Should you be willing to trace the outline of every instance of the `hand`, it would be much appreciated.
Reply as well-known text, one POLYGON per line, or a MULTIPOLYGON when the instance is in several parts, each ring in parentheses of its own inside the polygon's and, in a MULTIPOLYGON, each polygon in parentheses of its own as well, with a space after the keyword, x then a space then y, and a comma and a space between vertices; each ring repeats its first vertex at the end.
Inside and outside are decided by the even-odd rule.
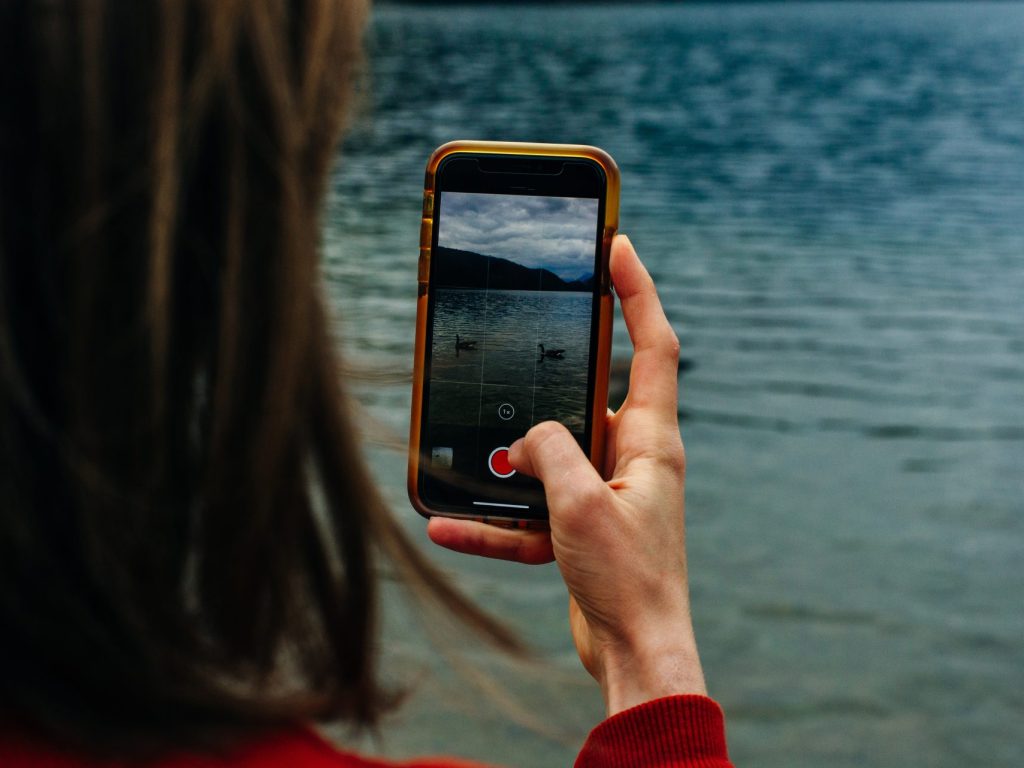
POLYGON ((605 481, 593 467, 565 427, 552 421, 539 424, 509 447, 512 466, 543 481, 550 518, 550 532, 501 529, 474 522, 435 517, 428 523, 428 534, 435 543, 462 552, 529 563, 556 560, 570 593, 570 624, 580 660, 601 685, 609 714, 669 693, 706 693, 691 622, 685 552, 684 497, 685 459, 677 421, 678 340, 664 314, 653 283, 627 238, 619 235, 612 244, 610 271, 634 349, 629 393, 620 411, 608 414, 605 481))

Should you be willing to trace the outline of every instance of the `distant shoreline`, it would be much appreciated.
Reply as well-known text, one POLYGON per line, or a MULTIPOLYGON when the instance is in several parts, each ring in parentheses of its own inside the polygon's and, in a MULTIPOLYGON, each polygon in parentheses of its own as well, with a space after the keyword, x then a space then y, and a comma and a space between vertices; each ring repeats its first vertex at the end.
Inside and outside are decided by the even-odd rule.
POLYGON ((531 268, 504 258, 441 246, 437 246, 432 257, 433 262, 431 281, 436 287, 455 288, 485 289, 492 284, 506 290, 592 292, 594 285, 594 277, 592 272, 573 280, 565 280, 546 268, 531 268))

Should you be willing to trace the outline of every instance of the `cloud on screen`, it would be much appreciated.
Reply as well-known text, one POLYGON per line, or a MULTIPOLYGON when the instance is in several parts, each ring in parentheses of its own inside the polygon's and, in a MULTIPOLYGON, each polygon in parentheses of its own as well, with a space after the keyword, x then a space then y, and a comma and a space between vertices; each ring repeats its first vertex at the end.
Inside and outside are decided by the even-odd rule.
POLYGON ((592 274, 598 209, 598 199, 453 192, 443 192, 438 240, 440 246, 504 258, 530 268, 545 268, 564 279, 571 280, 592 274))

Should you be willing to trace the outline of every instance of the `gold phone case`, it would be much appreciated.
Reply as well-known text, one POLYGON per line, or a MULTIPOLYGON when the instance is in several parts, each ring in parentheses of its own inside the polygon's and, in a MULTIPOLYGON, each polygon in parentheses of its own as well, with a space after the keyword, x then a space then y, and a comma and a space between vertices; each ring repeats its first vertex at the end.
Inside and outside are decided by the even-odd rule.
POLYGON ((407 484, 410 501, 418 512, 427 517, 436 515, 481 521, 507 527, 547 529, 547 521, 503 516, 456 513, 431 509, 422 500, 418 488, 423 389, 425 372, 427 311, 434 222, 436 172, 442 160, 456 153, 500 154, 541 157, 586 158, 599 164, 604 171, 607 183, 600 272, 599 326, 593 407, 591 415, 591 442, 588 452, 591 462, 599 472, 603 473, 606 417, 613 314, 613 300, 608 265, 611 243, 618 227, 620 180, 618 167, 608 153, 598 147, 579 145, 508 142, 453 141, 438 147, 429 158, 425 176, 418 270, 417 316, 407 484))

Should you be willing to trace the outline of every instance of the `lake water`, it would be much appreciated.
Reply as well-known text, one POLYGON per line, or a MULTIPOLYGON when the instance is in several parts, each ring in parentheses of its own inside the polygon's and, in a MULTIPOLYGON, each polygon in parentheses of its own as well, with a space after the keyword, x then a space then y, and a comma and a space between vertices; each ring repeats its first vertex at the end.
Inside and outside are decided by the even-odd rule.
POLYGON ((557 420, 582 437, 585 426, 592 296, 587 292, 440 289, 436 291, 432 353, 430 406, 435 420, 472 427, 478 426, 482 415, 472 406, 478 401, 514 402, 518 416, 507 424, 523 430, 543 420, 557 420), (458 339, 473 341, 473 349, 460 352, 455 345, 458 339), (554 358, 540 353, 545 341, 547 351, 556 350, 562 354, 554 358), (457 396, 467 390, 474 393, 467 398, 457 396))
MULTIPOLYGON (((599 144, 617 158, 623 174, 622 225, 649 266, 692 368, 682 377, 680 403, 688 460, 688 541, 696 627, 710 690, 726 709, 732 755, 740 766, 1020 766, 1024 761, 1024 9, 1020 3, 849 3, 488 8, 378 6, 369 41, 370 86, 343 153, 328 214, 326 271, 350 363, 379 373, 356 388, 378 443, 407 430, 423 163, 434 146, 454 138, 569 141, 599 144)), ((458 662, 427 645, 425 635, 441 632, 389 604, 385 667, 393 680, 415 682, 415 694, 374 746, 390 754, 446 751, 522 767, 568 765, 586 732, 601 716, 600 696, 577 662, 566 627, 564 591, 553 567, 531 569, 437 553, 470 594, 512 622, 539 650, 543 665, 522 669, 454 639, 516 699, 507 706, 452 672, 458 662)), ((423 524, 404 499, 404 453, 371 446, 372 463, 396 509, 421 541, 423 524)), ((628 338, 618 324, 612 357, 627 355, 628 338)))

